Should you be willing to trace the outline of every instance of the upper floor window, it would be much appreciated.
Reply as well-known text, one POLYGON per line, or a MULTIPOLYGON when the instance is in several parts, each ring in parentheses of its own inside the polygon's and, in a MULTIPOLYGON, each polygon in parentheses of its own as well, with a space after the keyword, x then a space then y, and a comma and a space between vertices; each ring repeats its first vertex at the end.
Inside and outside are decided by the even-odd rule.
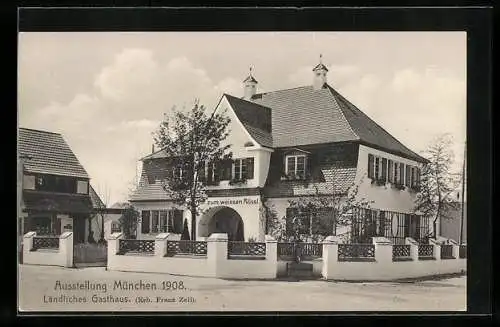
POLYGON ((287 176, 293 176, 301 178, 305 178, 306 166, 306 155, 288 155, 287 157, 286 155, 285 167, 285 171, 287 176))
POLYGON ((77 183, 77 193, 82 194, 88 194, 88 181, 78 180, 77 183))
POLYGON ((77 180, 72 177, 63 176, 47 175, 37 175, 35 178, 35 189, 41 191, 46 191, 66 193, 77 193, 77 180))
POLYGON ((370 154, 368 156, 368 177, 377 182, 384 184, 387 182, 404 188, 404 186, 417 190, 418 188, 420 177, 420 169, 416 166, 406 164, 370 154))
POLYGON ((252 158, 244 158, 240 159, 234 159, 233 162, 233 179, 236 180, 242 180, 253 179, 254 177, 254 159, 252 158))

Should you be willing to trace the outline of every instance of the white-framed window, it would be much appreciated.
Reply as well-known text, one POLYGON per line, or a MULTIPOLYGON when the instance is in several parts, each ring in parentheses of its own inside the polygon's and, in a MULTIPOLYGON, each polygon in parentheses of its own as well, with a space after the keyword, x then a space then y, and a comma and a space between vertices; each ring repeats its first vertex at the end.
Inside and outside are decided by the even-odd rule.
POLYGON ((82 194, 87 194, 89 193, 88 186, 88 181, 78 180, 77 183, 77 193, 82 194))
POLYGON ((169 209, 167 210, 143 210, 141 216, 142 216, 141 231, 143 234, 156 233, 167 232, 171 232, 179 234, 182 233, 183 223, 182 217, 184 211, 176 209, 169 209))
POLYGON ((287 155, 285 159, 285 171, 287 175, 289 175, 298 176, 303 178, 305 177, 306 167, 306 155, 287 155))
POLYGON ((246 159, 235 159, 233 162, 233 178, 237 180, 247 179, 247 164, 246 159))

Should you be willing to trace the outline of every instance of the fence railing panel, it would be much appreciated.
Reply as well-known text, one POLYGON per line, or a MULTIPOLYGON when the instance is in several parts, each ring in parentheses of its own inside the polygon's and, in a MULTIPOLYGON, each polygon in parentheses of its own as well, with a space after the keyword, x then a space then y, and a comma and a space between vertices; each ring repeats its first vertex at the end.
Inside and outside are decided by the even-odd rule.
POLYGON ((278 257, 290 259, 290 258, 301 257, 302 259, 307 258, 322 258, 323 254, 323 245, 320 243, 305 243, 307 242, 300 243, 286 242, 284 243, 278 243, 278 257))
POLYGON ((138 240, 128 239, 119 240, 119 254, 131 253, 148 254, 150 255, 154 254, 155 244, 155 240, 138 240))
POLYGON ((357 261, 374 260, 375 256, 375 246, 372 244, 338 244, 338 261, 357 261))
POLYGON ((59 249, 59 238, 58 236, 54 237, 37 236, 33 237, 33 243, 32 250, 35 251, 39 249, 59 249))
POLYGON ((392 246, 392 255, 393 261, 402 261, 411 260, 410 253, 410 245, 406 245, 398 244, 392 246))
POLYGON ((453 245, 452 245, 445 244, 441 245, 441 259, 454 259, 453 252, 453 245))
POLYGON ((261 256, 261 257, 266 255, 266 243, 249 242, 245 242, 231 241, 228 244, 228 256, 236 255, 239 256, 261 256))
POLYGON ((467 257, 467 246, 465 245, 460 245, 459 248, 459 258, 464 259, 468 258, 467 257))
POLYGON ((167 241, 167 256, 182 255, 186 255, 207 256, 207 241, 199 241, 181 240, 178 241, 167 241))
POLYGON ((434 245, 430 244, 419 244, 418 247, 418 255, 419 259, 430 259, 434 258, 434 245))
POLYGON ((277 247, 278 257, 293 257, 295 253, 295 248, 294 243, 286 242, 288 243, 278 243, 277 247))

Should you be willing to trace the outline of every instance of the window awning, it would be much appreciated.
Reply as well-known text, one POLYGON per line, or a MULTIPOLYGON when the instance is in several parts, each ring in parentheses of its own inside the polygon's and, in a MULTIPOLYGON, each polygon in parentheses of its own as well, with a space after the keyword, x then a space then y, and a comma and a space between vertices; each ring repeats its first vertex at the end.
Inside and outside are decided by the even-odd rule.
POLYGON ((90 197, 88 195, 68 194, 41 192, 36 192, 24 191, 23 193, 24 211, 47 212, 52 212, 64 214, 87 214, 92 212, 92 205, 90 197))

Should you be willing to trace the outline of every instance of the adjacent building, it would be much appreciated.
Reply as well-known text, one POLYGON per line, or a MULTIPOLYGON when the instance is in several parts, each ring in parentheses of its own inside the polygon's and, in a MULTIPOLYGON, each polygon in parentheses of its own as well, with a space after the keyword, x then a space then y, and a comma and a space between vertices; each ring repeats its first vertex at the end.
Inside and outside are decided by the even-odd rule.
MULTIPOLYGON (((287 229, 291 229, 293 211, 289 200, 315 196, 344 198, 355 188, 357 198, 370 200, 370 209, 361 211, 359 223, 347 227, 337 224, 334 210, 325 209, 323 215, 329 227, 328 234, 348 233, 352 236, 388 236, 402 242, 407 235, 420 239, 428 234, 428 221, 413 212, 413 203, 419 187, 420 169, 428 161, 405 146, 350 102, 327 83, 328 68, 320 62, 311 73, 311 85, 263 93, 257 93, 258 82, 251 73, 243 82, 244 94, 242 98, 224 94, 216 107, 216 111, 225 111, 231 120, 229 142, 233 156, 233 160, 206 166, 204 177, 209 199, 204 203, 204 213, 197 218, 196 226, 190 226, 190 212, 172 201, 162 187, 162 179, 178 173, 161 149, 141 159, 142 171, 139 185, 129 200, 141 213, 142 220, 138 230, 138 238, 149 238, 162 231, 181 232, 184 218, 188 218, 189 228, 196 228, 197 239, 202 239, 215 232, 226 232, 231 240, 262 239, 269 229, 261 212, 266 208, 270 208, 287 221, 287 229)), ((306 218, 306 229, 312 227, 306 218)), ((350 211, 351 217, 357 213, 350 211)))
POLYGON ((104 226, 104 237, 111 231, 111 221, 116 221, 121 214, 122 209, 115 209, 107 208, 90 184, 90 177, 61 134, 26 128, 19 128, 18 141, 18 193, 19 207, 18 212, 19 236, 29 231, 36 231, 38 235, 59 235, 66 231, 73 231, 75 244, 84 243, 90 240, 98 241, 102 237, 101 232, 104 226))

